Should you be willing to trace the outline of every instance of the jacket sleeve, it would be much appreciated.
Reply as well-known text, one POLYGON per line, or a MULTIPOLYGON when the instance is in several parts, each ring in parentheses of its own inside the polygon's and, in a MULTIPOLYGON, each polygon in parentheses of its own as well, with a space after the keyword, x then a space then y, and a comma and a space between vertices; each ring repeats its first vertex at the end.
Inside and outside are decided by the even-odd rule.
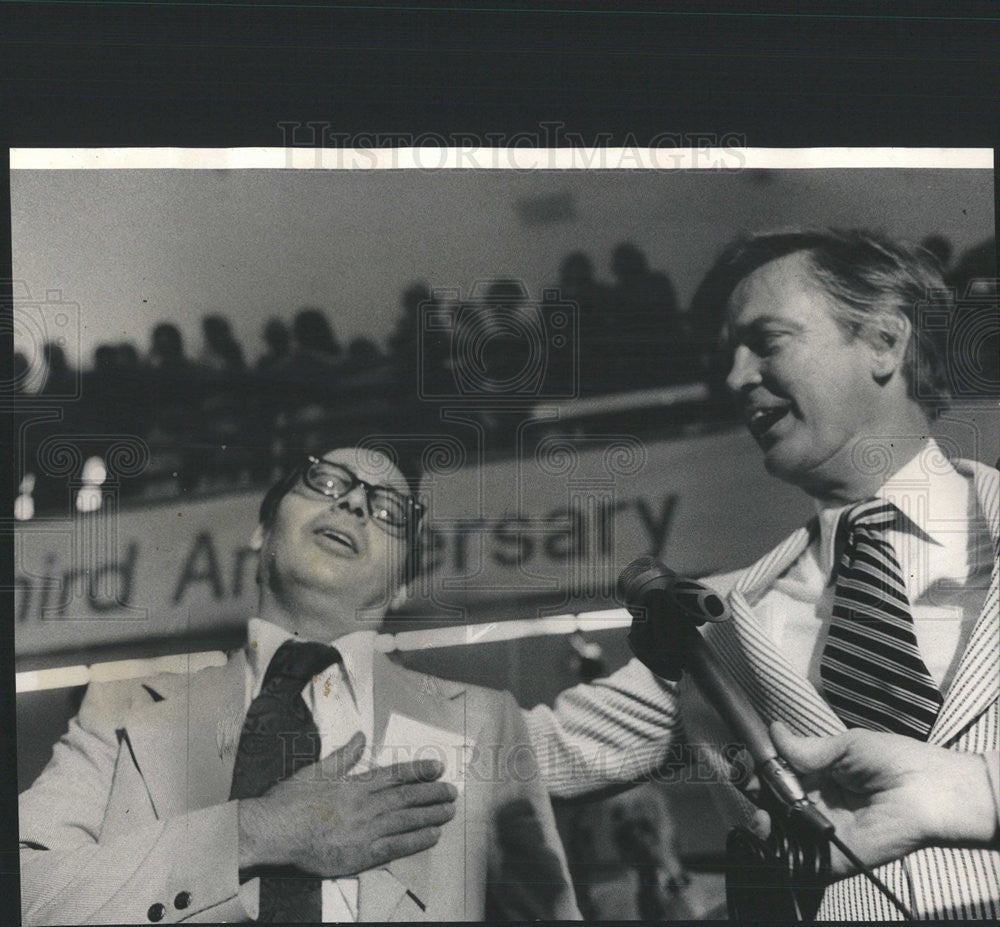
POLYGON ((576 920, 581 918, 576 902, 564 851, 548 795, 545 789, 522 716, 512 696, 505 692, 500 694, 500 722, 496 756, 497 783, 492 808, 494 839, 490 842, 487 883, 486 919, 508 921, 543 920, 576 920))
POLYGON ((71 721, 67 732, 55 746, 52 759, 34 784, 19 797, 22 918, 24 924, 171 923, 186 921, 245 921, 249 917, 239 900, 237 802, 213 806, 166 820, 158 820, 150 802, 137 802, 122 812, 135 815, 135 826, 110 839, 102 839, 101 830, 116 778, 137 775, 128 753, 127 740, 120 744, 118 730, 134 699, 147 697, 136 683, 129 682, 90 686, 78 716, 71 721))
POLYGON ((650 777, 670 759, 670 747, 679 724, 677 684, 657 677, 636 658, 610 676, 568 689, 557 697, 553 708, 540 704, 525 713, 525 719, 545 785, 553 796, 565 798, 590 794, 650 777))

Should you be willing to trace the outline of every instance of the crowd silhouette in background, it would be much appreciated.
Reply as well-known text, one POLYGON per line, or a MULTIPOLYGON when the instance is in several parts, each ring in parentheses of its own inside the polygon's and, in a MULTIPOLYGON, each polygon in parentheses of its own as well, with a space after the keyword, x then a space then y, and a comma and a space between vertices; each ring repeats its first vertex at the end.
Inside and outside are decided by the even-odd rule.
MULTIPOLYGON (((134 436, 151 449, 151 462, 142 474, 120 482, 120 494, 163 495, 268 480, 288 459, 333 437, 345 445, 372 433, 441 433, 441 406, 464 405, 502 444, 514 435, 505 429, 504 406, 522 410, 538 401, 581 398, 695 382, 707 383, 711 396, 722 396, 726 359, 720 340, 724 308, 704 285, 683 310, 668 274, 651 268, 643 251, 627 241, 612 249, 609 280, 599 279, 590 256, 575 250, 560 263, 557 280, 541 293, 528 293, 516 278, 492 280, 461 300, 414 282, 401 293, 401 314, 384 350, 368 337, 356 337, 343 348, 323 308, 303 307, 289 321, 273 316, 262 326, 262 353, 250 364, 223 315, 204 316, 200 351, 193 356, 178 327, 167 320, 153 327, 144 357, 132 343, 99 345, 90 370, 74 370, 59 344, 44 344, 45 382, 23 407, 27 423, 32 405, 59 408, 61 419, 32 423, 23 431, 24 471, 33 473, 34 511, 65 509, 69 477, 52 475, 42 446, 47 438, 79 436, 83 455, 101 454, 116 436, 134 436)), ((940 262, 946 281, 961 297, 974 279, 988 280, 996 275, 994 239, 970 248, 953 263, 952 245, 943 236, 930 236, 921 243, 940 262)), ((14 390, 29 379, 29 361, 21 354, 14 354, 14 390)), ((981 295, 995 296, 995 284, 985 283, 981 295)))

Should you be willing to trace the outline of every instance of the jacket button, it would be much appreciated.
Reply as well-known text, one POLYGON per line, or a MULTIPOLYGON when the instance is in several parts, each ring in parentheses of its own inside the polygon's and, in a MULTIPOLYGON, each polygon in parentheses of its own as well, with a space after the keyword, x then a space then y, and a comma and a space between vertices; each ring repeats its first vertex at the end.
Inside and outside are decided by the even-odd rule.
POLYGON ((174 900, 174 905, 176 909, 181 910, 188 908, 190 906, 192 899, 190 892, 182 891, 177 894, 174 900))
POLYGON ((166 912, 165 906, 161 903, 155 903, 148 908, 147 916, 150 922, 158 922, 162 920, 166 912))

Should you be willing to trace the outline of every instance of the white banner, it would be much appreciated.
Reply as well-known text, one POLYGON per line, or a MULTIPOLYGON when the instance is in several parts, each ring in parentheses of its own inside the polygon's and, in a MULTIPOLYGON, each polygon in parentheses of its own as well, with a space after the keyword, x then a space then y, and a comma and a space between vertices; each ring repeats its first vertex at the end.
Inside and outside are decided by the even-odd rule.
MULTIPOLYGON (((553 437, 541 440, 533 456, 432 470, 424 484, 430 531, 425 563, 431 569, 415 583, 413 610, 454 620, 476 620, 476 608, 495 614, 504 601, 546 600, 546 614, 558 612, 560 603, 592 602, 597 609, 612 599, 618 570, 635 557, 650 553, 678 571, 702 573, 744 565, 806 519, 812 509, 807 498, 767 476, 752 440, 741 430, 649 444, 627 436, 553 437)), ((190 502, 174 500, 119 511, 111 489, 102 510, 70 519, 34 519, 15 530, 15 610, 17 655, 23 657, 159 637, 185 637, 244 622, 256 598, 256 557, 247 545, 255 525, 261 492, 243 492, 190 502)), ((514 607, 509 618, 528 618, 514 607)))

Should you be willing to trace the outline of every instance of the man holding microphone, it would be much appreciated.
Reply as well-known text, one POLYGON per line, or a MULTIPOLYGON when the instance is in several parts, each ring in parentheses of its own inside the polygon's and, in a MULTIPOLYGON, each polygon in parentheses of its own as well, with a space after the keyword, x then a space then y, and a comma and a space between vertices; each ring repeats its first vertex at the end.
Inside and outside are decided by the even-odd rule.
MULTIPOLYGON (((800 488, 815 500, 816 517, 747 569, 706 580, 726 598, 733 620, 706 626, 708 647, 768 725, 777 750, 792 765, 841 838, 919 918, 1000 918, 1000 709, 1000 622, 998 618, 998 472, 975 462, 948 459, 928 433, 946 394, 944 362, 917 324, 916 307, 944 285, 933 263, 882 237, 859 232, 819 231, 759 235, 729 245, 712 270, 713 288, 726 306, 732 363, 727 382, 772 475, 800 488)), ((654 619, 632 629, 637 658, 608 678, 563 692, 553 710, 541 705, 528 713, 529 728, 551 793, 569 797, 653 775, 680 724, 723 782, 732 782, 732 732, 726 730, 687 675, 679 681, 670 628, 654 619)), ((889 919, 901 916, 891 902, 834 850, 834 875, 817 912, 817 919, 889 919)), ((725 816, 761 832, 761 813, 731 784, 723 800, 725 816)))

